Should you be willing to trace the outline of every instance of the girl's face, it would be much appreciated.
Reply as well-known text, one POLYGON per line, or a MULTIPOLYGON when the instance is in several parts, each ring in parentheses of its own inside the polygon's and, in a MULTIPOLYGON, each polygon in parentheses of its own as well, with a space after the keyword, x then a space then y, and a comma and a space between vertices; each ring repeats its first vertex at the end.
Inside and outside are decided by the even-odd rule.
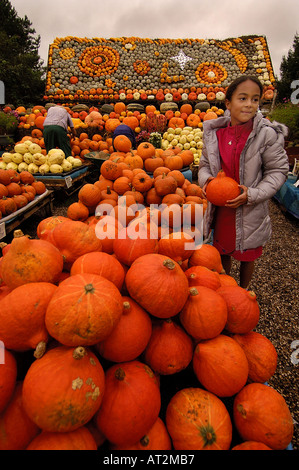
POLYGON ((258 85, 254 82, 250 80, 246 80, 238 85, 233 94, 230 101, 226 100, 226 108, 230 111, 231 117, 231 124, 232 126, 245 123, 255 116, 259 106, 260 94, 260 89, 258 85))

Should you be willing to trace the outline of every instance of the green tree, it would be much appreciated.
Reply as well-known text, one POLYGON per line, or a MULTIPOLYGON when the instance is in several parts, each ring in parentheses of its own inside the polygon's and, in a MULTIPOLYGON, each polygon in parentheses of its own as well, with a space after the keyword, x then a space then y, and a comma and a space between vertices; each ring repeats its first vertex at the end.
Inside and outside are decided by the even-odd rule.
POLYGON ((27 16, 20 18, 15 10, 12 6, 9 0, 1 0, 0 5, 0 80, 2 80, 5 86, 5 101, 16 106, 30 106, 41 103, 45 87, 45 69, 38 53, 38 49, 40 44, 40 36, 36 32, 27 16))
POLYGON ((299 37, 296 32, 293 42, 292 48, 288 52, 287 57, 283 55, 282 61, 280 66, 281 78, 277 83, 278 101, 281 102, 289 100, 292 93, 291 83, 295 80, 299 80, 299 37))

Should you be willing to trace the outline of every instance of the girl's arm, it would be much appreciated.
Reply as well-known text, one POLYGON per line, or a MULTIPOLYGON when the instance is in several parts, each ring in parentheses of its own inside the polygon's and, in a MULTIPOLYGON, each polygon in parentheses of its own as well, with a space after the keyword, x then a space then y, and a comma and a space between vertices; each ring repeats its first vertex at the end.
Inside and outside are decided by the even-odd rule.
POLYGON ((285 182, 289 171, 289 164, 288 157, 284 148, 284 138, 282 133, 278 133, 272 128, 268 128, 268 142, 261 156, 263 164, 263 176, 261 181, 254 187, 248 187, 247 195, 248 199, 247 203, 251 205, 271 199, 285 182))

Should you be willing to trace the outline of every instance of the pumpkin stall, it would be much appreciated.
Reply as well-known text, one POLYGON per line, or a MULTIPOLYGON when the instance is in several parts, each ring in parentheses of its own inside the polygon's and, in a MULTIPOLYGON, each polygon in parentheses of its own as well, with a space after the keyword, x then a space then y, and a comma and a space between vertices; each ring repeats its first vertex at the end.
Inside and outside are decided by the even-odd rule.
MULTIPOLYGON (((245 449, 284 450, 291 444, 294 428, 291 413, 282 395, 267 384, 277 369, 277 350, 267 337, 255 331, 261 312, 255 293, 241 288, 231 276, 224 274, 219 253, 212 245, 200 243, 200 225, 194 223, 197 210, 204 213, 207 202, 198 185, 188 181, 180 171, 166 167, 170 152, 163 149, 156 158, 163 161, 150 178, 142 166, 155 155, 150 147, 142 145, 140 158, 120 151, 102 165, 98 180, 84 185, 64 216, 51 216, 39 221, 34 239, 18 232, 3 250, 0 265, 0 339, 5 348, 5 362, 0 367, 0 385, 1 423, 0 450, 51 450, 66 449, 97 450, 101 453, 125 450, 232 450, 245 449), (182 227, 184 212, 189 209, 190 222, 182 227), (19 425, 17 436, 13 431, 17 420, 19 425)), ((180 158, 178 151, 172 157, 180 158)))

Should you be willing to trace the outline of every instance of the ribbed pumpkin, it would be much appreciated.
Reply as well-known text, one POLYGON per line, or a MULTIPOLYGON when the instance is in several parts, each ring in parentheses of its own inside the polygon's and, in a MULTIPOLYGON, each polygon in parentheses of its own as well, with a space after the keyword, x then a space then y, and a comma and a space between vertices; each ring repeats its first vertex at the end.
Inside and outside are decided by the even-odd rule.
POLYGON ((9 401, 12 395, 16 385, 17 373, 17 363, 15 358, 13 354, 8 350, 4 349, 4 351, 0 351, 3 353, 3 356, 1 355, 2 362, 0 368, 0 413, 2 413, 9 401))
POLYGON ((227 322, 225 327, 230 333, 245 334, 255 328, 258 323, 260 315, 260 311, 256 296, 256 295, 253 291, 249 291, 239 286, 229 286, 220 288, 216 291, 223 297, 227 304, 228 312, 227 322))
POLYGON ((84 273, 71 276, 60 283, 47 308, 45 319, 45 323, 50 335, 66 346, 92 345, 107 338, 119 320, 123 309, 121 294, 115 285, 110 281, 99 275, 88 273, 84 273))
POLYGON ((234 400, 233 409, 233 419, 238 432, 243 440, 252 440, 261 442, 268 446, 274 450, 283 450, 289 445, 292 439, 294 428, 293 420, 287 404, 283 396, 271 387, 265 384, 253 383, 245 386, 237 395, 234 400))
POLYGON ((34 239, 30 239, 18 231, 16 231, 15 236, 12 241, 9 249, 3 258, 1 266, 1 272, 2 278, 6 285, 12 289, 24 284, 31 282, 46 282, 55 283, 58 279, 63 269, 63 259, 61 254, 56 247, 47 241, 34 239))
POLYGON ((206 189, 206 196, 208 200, 213 204, 217 206, 224 206, 228 200, 234 199, 239 196, 241 191, 237 182, 233 178, 227 177, 224 171, 220 170, 217 175, 214 179, 210 181, 206 189))
POLYGON ((124 362, 136 359, 145 349, 151 336, 152 330, 152 324, 151 319, 147 312, 131 298, 127 296, 123 296, 123 312, 119 321, 107 339, 95 345, 96 348, 100 355, 106 359, 115 362, 124 362))
POLYGON ((72 203, 68 206, 67 211, 67 217, 72 220, 77 221, 82 221, 82 222, 86 221, 89 216, 89 210, 87 206, 85 205, 80 201, 72 203))
POLYGON ((125 280, 126 286, 131 297, 139 303, 144 308, 155 317, 164 318, 169 318, 175 315, 181 310, 187 299, 189 294, 187 279, 183 271, 177 263, 164 255, 158 254, 147 254, 136 259, 127 272, 125 280))
POLYGON ((31 420, 41 429, 50 432, 67 432, 77 429, 85 424, 92 418, 99 408, 102 402, 105 385, 105 377, 103 369, 97 357, 90 351, 84 347, 73 348, 62 346, 58 346, 46 352, 42 358, 35 361, 29 368, 24 379, 22 396, 24 409, 31 420))
POLYGON ((196 266, 204 266, 219 273, 223 271, 221 259, 219 251, 212 245, 206 244, 202 244, 192 255, 189 259, 189 267, 196 266))
POLYGON ((51 432, 43 431, 31 441, 29 445, 26 450, 97 450, 97 446, 95 440, 89 430, 84 426, 83 426, 73 431, 67 432, 51 432))
POLYGON ((124 281, 125 275, 124 269, 120 262, 116 258, 110 254, 103 252, 91 252, 83 255, 76 259, 71 268, 70 273, 72 275, 87 273, 96 274, 105 278, 114 283, 116 287, 120 290, 122 287, 124 281))
POLYGON ((219 397, 229 397, 234 395, 240 391, 247 382, 248 374, 248 362, 245 354, 243 350, 236 341, 229 337, 224 335, 218 335, 217 337, 199 342, 195 349, 193 359, 193 367, 195 374, 202 386, 219 397))
POLYGON ((182 231, 174 232, 161 238, 158 243, 159 253, 169 257, 179 263, 187 259, 189 259, 193 252, 194 252, 195 246, 193 238, 189 234, 182 231))
POLYGON ((110 442, 119 446, 134 444, 143 437, 154 424, 159 416, 161 404, 161 398, 160 391, 156 376, 148 366, 136 360, 114 365, 106 371, 105 380, 105 394, 100 408, 95 417, 95 421, 98 428, 106 437, 110 442))
POLYGON ((56 225, 52 232, 51 243, 53 243, 63 256, 65 268, 70 268, 73 262, 80 256, 86 253, 94 251, 102 251, 102 244, 100 239, 96 235, 94 225, 88 225, 83 222, 69 220, 57 225, 56 225))
POLYGON ((220 399, 213 394, 200 388, 190 387, 178 391, 171 399, 167 407, 166 414, 166 426, 172 440, 173 444, 175 450, 229 450, 232 438, 232 423, 228 412, 225 406, 220 399))
POLYGON ((171 319, 165 319, 167 320, 157 321, 153 324, 153 331, 144 354, 145 362, 157 373, 163 375, 172 375, 186 368, 192 360, 193 352, 193 344, 191 339, 182 328, 171 319))
POLYGON ((180 313, 179 317, 182 324, 185 329, 194 339, 199 340, 214 338, 220 334, 224 328, 227 320, 227 308, 226 303, 222 297, 214 290, 204 286, 194 286, 189 288, 189 296, 180 313))
POLYGON ((125 446, 116 446, 112 445, 110 450, 148 450, 172 450, 172 445, 170 437, 166 427, 164 423, 160 417, 158 417, 155 423, 143 437, 136 443, 131 445, 125 446))
POLYGON ((17 351, 24 351, 37 348, 35 354, 38 355, 44 353, 45 344, 48 339, 48 332, 45 326, 45 318, 46 310, 51 299, 57 289, 56 285, 49 283, 39 282, 37 283, 30 283, 19 286, 14 289, 0 301, 0 338, 7 348, 17 351))
POLYGON ((22 394, 22 390, 23 382, 18 382, 16 386, 10 401, 0 417, 0 450, 25 450, 28 445, 34 437, 35 438, 40 433, 40 429, 28 416, 23 407, 22 394))
POLYGON ((192 266, 185 271, 185 275, 187 276, 188 282, 190 287, 195 286, 200 286, 200 285, 216 290, 221 287, 219 276, 217 272, 211 270, 205 266, 192 266))
POLYGON ((242 335, 238 334, 232 335, 233 338, 243 349, 247 358, 249 366, 249 370, 248 377, 251 382, 255 382, 264 383, 270 380, 270 379, 274 374, 276 370, 278 357, 276 349, 271 341, 263 335, 254 331, 242 335))

